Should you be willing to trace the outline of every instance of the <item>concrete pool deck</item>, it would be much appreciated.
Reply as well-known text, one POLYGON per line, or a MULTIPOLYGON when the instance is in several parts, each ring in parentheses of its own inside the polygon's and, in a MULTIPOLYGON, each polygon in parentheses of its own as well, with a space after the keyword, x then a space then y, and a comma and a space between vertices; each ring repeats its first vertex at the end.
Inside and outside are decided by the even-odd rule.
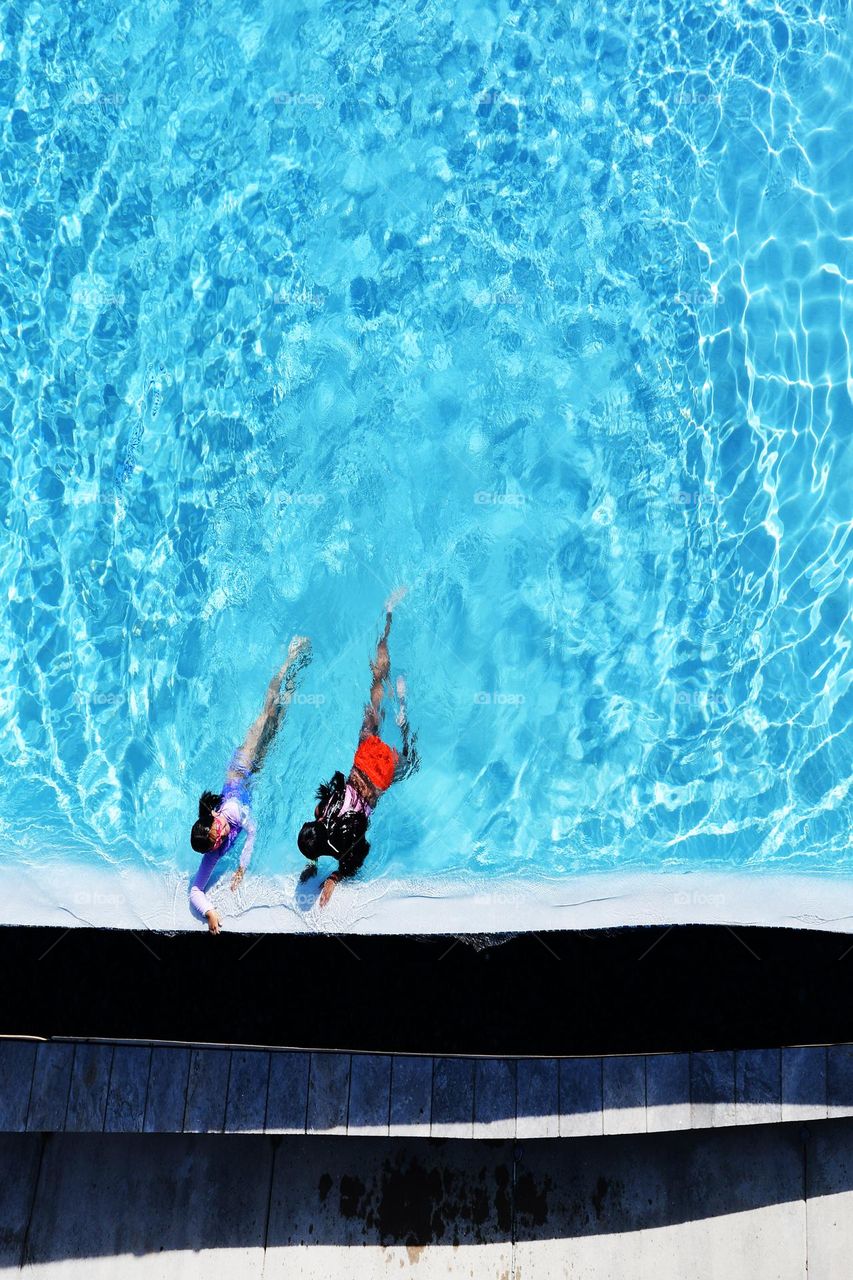
POLYGON ((187 1133, 248 1133, 472 1139, 528 1139, 644 1133, 853 1117, 853 1044, 665 1054, 561 1058, 444 1057, 90 1041, 2 1039, 0 1043, 0 1132, 187 1133))
POLYGON ((853 1183, 853 1120, 827 1120, 811 1125, 767 1125, 695 1132, 518 1142, 444 1142, 428 1139, 274 1137, 263 1135, 0 1134, 0 1267, 59 1280, 111 1280, 128 1275, 145 1280, 293 1280, 366 1280, 412 1273, 422 1280, 550 1280, 571 1275, 590 1280, 845 1280, 849 1276, 853 1183))

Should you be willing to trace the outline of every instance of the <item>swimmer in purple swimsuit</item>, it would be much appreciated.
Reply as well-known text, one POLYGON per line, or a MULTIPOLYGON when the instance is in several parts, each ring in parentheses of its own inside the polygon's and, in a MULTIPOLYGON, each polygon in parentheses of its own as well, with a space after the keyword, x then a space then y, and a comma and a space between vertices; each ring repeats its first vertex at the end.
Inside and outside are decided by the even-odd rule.
POLYGON ((243 877, 251 859, 256 830, 251 814, 251 786, 273 739, 280 728, 294 694, 297 673, 310 661, 310 643, 307 638, 297 636, 292 639, 285 663, 269 684, 262 711, 250 728, 243 744, 234 754, 229 764, 221 794, 204 792, 199 801, 199 814, 191 833, 191 845, 195 851, 204 855, 190 890, 190 903, 195 914, 205 919, 212 934, 220 933, 219 917, 204 893, 220 858, 229 852, 244 831, 246 838, 237 869, 232 878, 230 889, 235 892, 243 877))

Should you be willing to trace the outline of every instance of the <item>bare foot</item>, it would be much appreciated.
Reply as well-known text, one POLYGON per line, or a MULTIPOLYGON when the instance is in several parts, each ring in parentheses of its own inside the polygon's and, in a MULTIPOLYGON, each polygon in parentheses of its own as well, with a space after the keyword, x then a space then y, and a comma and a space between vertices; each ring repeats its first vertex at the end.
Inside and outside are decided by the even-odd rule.
POLYGON ((395 607, 399 604, 408 592, 408 587, 404 585, 393 590, 388 599, 385 606, 386 614, 391 613, 395 607))
POLYGON ((294 636, 290 643, 287 658, 288 664, 292 663, 301 656, 302 664, 310 660, 311 652, 311 643, 309 638, 305 636, 294 636))

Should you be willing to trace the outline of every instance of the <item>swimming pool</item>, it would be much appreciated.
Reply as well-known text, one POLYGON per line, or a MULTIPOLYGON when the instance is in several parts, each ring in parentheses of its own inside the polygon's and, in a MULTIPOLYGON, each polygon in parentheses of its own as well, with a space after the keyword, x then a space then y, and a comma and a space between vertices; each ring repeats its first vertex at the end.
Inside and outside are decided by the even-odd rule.
POLYGON ((851 58, 847 8, 840 4, 402 4, 140 3, 125 12, 96 4, 4 11, 3 257, 2 610, 2 920, 189 927, 190 830, 199 791, 216 786, 294 632, 310 633, 316 654, 257 789, 258 840, 250 874, 234 897, 224 876, 214 892, 231 928, 431 930, 692 919, 853 918, 851 584, 851 58), (351 762, 384 598, 400 582, 411 588, 391 632, 392 670, 405 672, 423 767, 378 807, 366 867, 323 917, 294 884, 302 862, 294 842, 320 781, 351 762))

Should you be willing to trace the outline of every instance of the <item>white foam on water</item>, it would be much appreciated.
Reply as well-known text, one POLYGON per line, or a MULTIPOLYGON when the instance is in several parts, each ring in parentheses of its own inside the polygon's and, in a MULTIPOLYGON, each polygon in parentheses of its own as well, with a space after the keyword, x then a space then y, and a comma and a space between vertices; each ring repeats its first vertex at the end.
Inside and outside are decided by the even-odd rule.
MULTIPOLYGON (((317 905, 319 878, 301 887, 296 876, 248 877, 237 894, 231 893, 227 876, 208 894, 220 915, 223 930, 242 933, 316 933, 368 935, 488 934, 691 924, 776 926, 853 933, 853 880, 833 877, 702 872, 679 874, 629 872, 582 875, 561 882, 495 878, 487 888, 448 877, 421 880, 388 878, 358 880, 339 886, 325 909, 317 905)), ((118 928, 171 932, 204 930, 207 926, 190 915, 187 879, 134 869, 86 869, 84 879, 78 867, 55 868, 49 901, 34 880, 8 867, 0 871, 0 924, 118 928)))

